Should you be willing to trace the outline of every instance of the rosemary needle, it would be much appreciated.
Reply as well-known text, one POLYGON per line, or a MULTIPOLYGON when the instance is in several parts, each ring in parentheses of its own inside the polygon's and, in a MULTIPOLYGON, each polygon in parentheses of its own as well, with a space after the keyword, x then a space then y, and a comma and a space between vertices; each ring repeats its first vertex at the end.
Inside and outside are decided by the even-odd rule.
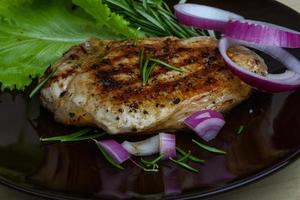
MULTIPOLYGON (((189 158, 189 160, 193 161, 197 163, 201 163, 201 164, 205 163, 205 161, 196 157, 192 155, 190 155, 189 158)), ((176 147, 176 151, 183 156, 184 156, 188 153, 186 152, 182 149, 178 147, 176 147)))
POLYGON ((241 125, 238 130, 237 133, 238 134, 239 134, 243 133, 244 129, 244 125, 241 125))
POLYGON ((157 161, 158 162, 164 157, 163 153, 162 155, 160 155, 156 158, 151 161, 143 160, 145 159, 141 158, 141 162, 148 167, 154 166, 157 165, 157 161))
POLYGON ((144 49, 142 49, 140 53, 140 59, 139 59, 141 78, 142 76, 142 81, 143 85, 145 85, 147 84, 151 74, 156 66, 159 64, 161 66, 167 68, 167 69, 176 71, 180 72, 184 72, 184 70, 180 68, 175 67, 169 64, 157 59, 152 58, 148 58, 144 59, 144 49))
POLYGON ((138 167, 144 170, 144 171, 151 172, 158 172, 158 165, 155 164, 152 169, 149 169, 145 168, 135 161, 133 160, 135 159, 130 158, 130 161, 138 167))
POLYGON ((184 72, 184 70, 180 68, 175 67, 169 64, 158 59, 149 58, 149 60, 158 64, 159 64, 164 67, 170 70, 172 70, 180 72, 184 72))
POLYGON ((147 83, 150 77, 150 76, 154 69, 156 65, 154 62, 152 65, 151 63, 151 66, 147 69, 145 77, 146 83, 147 83))
POLYGON ((187 153, 182 157, 179 159, 178 160, 179 162, 183 162, 186 163, 189 159, 191 155, 191 151, 189 149, 188 153, 187 153))
POLYGON ((148 81, 150 74, 148 75, 148 79, 146 79, 148 72, 149 69, 148 68, 149 59, 147 58, 144 63, 143 65, 142 72, 142 77, 143 85, 146 85, 148 81))
POLYGON ((144 48, 142 48, 140 52, 139 62, 140 68, 140 74, 144 73, 143 72, 144 62, 144 48))
POLYGON ((91 139, 95 139, 103 136, 107 134, 106 132, 102 132, 104 133, 93 134, 89 135, 76 138, 71 138, 73 139, 66 141, 62 141, 65 142, 71 142, 82 141, 91 139))
POLYGON ((85 140, 98 138, 103 136, 107 133, 98 133, 86 135, 88 133, 92 131, 93 130, 89 128, 85 128, 85 129, 80 130, 74 133, 60 136, 56 136, 47 138, 40 138, 40 141, 45 142, 49 142, 53 141, 60 142, 68 142, 83 141, 85 140))
POLYGON ((209 146, 201 143, 193 139, 192 138, 192 142, 196 143, 195 144, 203 149, 204 149, 209 152, 219 154, 224 154, 222 155, 226 154, 226 152, 222 150, 218 149, 214 147, 209 146))
POLYGON ((40 138, 40 140, 44 142, 49 141, 58 141, 63 142, 70 141, 72 139, 77 138, 93 130, 89 128, 85 128, 85 129, 80 130, 74 133, 60 136, 56 136, 47 138, 40 138))
POLYGON ((178 160, 176 160, 170 157, 169 159, 176 164, 190 171, 197 173, 200 172, 198 170, 187 164, 178 160))
MULTIPOLYGON (((141 32, 145 33, 148 36, 157 36, 155 37, 164 36, 170 36, 170 35, 182 38, 187 38, 199 35, 207 35, 207 33, 199 30, 184 26, 178 23, 173 13, 165 1, 158 0, 152 1, 148 0, 104 0, 103 2, 107 4, 110 9, 115 12, 122 14, 126 20, 130 21, 132 26, 135 28, 141 28, 141 32)), ((181 0, 181 2, 185 2, 185 0, 181 0)))
POLYGON ((54 74, 56 71, 57 70, 53 70, 50 74, 35 87, 29 95, 30 99, 31 98, 36 95, 36 94, 48 81, 54 74))

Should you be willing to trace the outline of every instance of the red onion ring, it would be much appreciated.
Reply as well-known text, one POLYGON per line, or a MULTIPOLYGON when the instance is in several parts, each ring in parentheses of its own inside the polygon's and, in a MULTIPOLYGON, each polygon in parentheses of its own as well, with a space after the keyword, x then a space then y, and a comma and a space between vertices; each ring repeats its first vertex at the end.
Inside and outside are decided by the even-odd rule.
POLYGON ((226 25, 224 29, 224 35, 231 38, 249 42, 261 45, 281 47, 290 48, 300 48, 300 32, 295 31, 287 28, 269 23, 251 20, 244 20, 240 19, 238 20, 230 20, 226 25))
POLYGON ((233 73, 237 75, 242 80, 248 84, 260 90, 263 90, 269 92, 282 92, 287 91, 294 90, 300 87, 300 61, 288 52, 281 48, 276 47, 272 47, 257 45, 243 41, 239 41, 227 38, 222 38, 219 42, 219 51, 233 73), (228 48, 237 45, 242 45, 250 47, 261 51, 269 55, 280 62, 285 65, 288 70, 283 73, 279 74, 267 74, 266 76, 262 76, 248 70, 240 66, 235 63, 228 57, 227 52, 228 48))
POLYGON ((250 20, 243 20, 242 17, 224 10, 195 4, 177 4, 175 7, 175 13, 179 21, 184 24, 205 29, 206 28, 221 31, 227 37, 234 39, 238 39, 240 41, 231 40, 224 38, 220 40, 219 47, 221 54, 233 73, 240 77, 244 81, 255 88, 269 92, 282 92, 296 89, 300 87, 300 63, 296 58, 286 51, 277 47, 300 48, 300 32, 295 31, 284 27, 268 23, 250 20), (249 71, 235 64, 227 55, 227 49, 234 45, 243 45, 257 49, 266 53, 279 61, 286 66, 288 70, 281 74, 269 74, 264 77, 249 71), (271 45, 274 48, 270 48, 271 45))
POLYGON ((203 29, 208 29, 223 32, 225 27, 230 20, 235 19, 244 19, 243 17, 234 13, 224 10, 212 7, 196 4, 186 3, 182 3, 174 6, 175 12, 175 14, 179 22, 186 25, 195 27, 203 29))
POLYGON ((300 48, 300 32, 284 27, 269 23, 251 20, 246 20, 241 16, 231 12, 224 10, 212 7, 196 4, 187 4, 178 4, 174 6, 176 16, 179 22, 186 25, 195 27, 203 29, 210 29, 222 32, 226 36, 231 38, 245 41, 261 45, 281 47, 288 48, 300 48))

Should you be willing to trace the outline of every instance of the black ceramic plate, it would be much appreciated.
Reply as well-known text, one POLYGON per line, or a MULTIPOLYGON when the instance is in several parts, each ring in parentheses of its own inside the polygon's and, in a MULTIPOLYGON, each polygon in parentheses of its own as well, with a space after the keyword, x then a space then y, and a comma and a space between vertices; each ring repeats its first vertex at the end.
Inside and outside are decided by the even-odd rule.
MULTIPOLYGON (((112 167, 104 160, 93 143, 87 142, 62 144, 40 145, 39 137, 71 132, 75 129, 55 123, 51 115, 39 106, 38 99, 28 100, 26 93, 0 93, 0 182, 25 192, 40 196, 56 199, 94 199, 163 198, 177 198, 181 199, 198 198, 229 190, 259 179, 281 168, 299 156, 300 146, 300 102, 300 91, 281 93, 282 94, 270 94, 258 92, 254 92, 251 98, 240 105, 226 115, 227 124, 218 137, 210 144, 227 150, 227 156, 220 156, 204 152, 191 145, 191 133, 178 133, 179 146, 191 150, 200 157, 206 160, 206 165, 198 166, 200 173, 196 174, 177 167, 173 164, 168 162, 162 162, 160 173, 146 173, 130 164, 125 165, 125 170, 120 171, 112 167), (240 125, 245 125, 243 134, 238 135, 237 131, 240 125), (250 115, 249 110, 253 111, 250 115)), ((217 0, 213 1, 205 0, 206 4, 234 11, 248 18, 271 22, 300 30, 300 15, 294 11, 274 1, 237 1, 229 0, 223 1, 217 0)), ((280 70, 279 64, 266 57, 267 62, 276 70, 280 70)), ((293 53, 300 57, 300 51, 293 51, 293 53)))

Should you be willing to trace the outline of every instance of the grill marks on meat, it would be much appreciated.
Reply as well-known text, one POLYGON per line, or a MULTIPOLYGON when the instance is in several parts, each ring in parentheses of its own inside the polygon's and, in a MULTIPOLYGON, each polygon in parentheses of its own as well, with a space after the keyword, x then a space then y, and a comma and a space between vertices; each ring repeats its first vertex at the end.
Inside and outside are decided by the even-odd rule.
MULTIPOLYGON (((182 47, 184 44, 182 40, 167 38, 169 39, 161 40, 146 41, 136 46, 126 43, 120 45, 119 50, 110 53, 106 56, 104 64, 101 62, 91 73, 95 74, 94 78, 100 85, 101 95, 106 96, 111 95, 114 101, 118 101, 123 104, 124 99, 133 98, 137 101, 142 101, 145 99, 151 99, 161 101, 170 101, 178 96, 184 95, 184 98, 189 98, 201 88, 207 87, 211 88, 217 86, 212 83, 218 84, 217 79, 222 78, 217 75, 222 75, 222 71, 228 71, 224 65, 217 64, 222 62, 221 57, 215 47, 207 48, 209 47, 196 46, 196 48, 188 47, 182 47), (162 67, 157 67, 154 71, 150 78, 148 86, 142 87, 140 71, 139 70, 139 55, 142 47, 146 56, 159 59, 176 67, 184 67, 186 71, 185 73, 170 71, 162 67), (215 71, 221 72, 216 74, 215 71)), ((233 77, 226 77, 230 79, 233 77)))
MULTIPOLYGON (((216 40, 208 37, 197 37, 183 40, 172 37, 154 38, 140 40, 136 45, 129 41, 118 42, 114 41, 103 41, 94 39, 72 49, 54 66, 57 70, 55 75, 41 92, 41 98, 43 105, 53 112, 56 120, 66 124, 79 125, 96 125, 113 134, 135 132, 147 132, 177 130, 185 127, 182 122, 187 115, 199 110, 209 108, 221 111, 228 110, 249 96, 250 92, 250 87, 243 83, 229 71, 219 53, 216 40), (145 57, 149 57, 159 59, 176 67, 184 68, 184 73, 168 70, 158 65, 154 70, 146 86, 142 85, 139 63, 141 49, 144 49, 145 57)), ((228 53, 234 61, 259 72, 266 73, 266 67, 263 61, 251 51, 245 48, 232 47, 236 49, 228 53), (245 63, 245 59, 256 61, 245 63)))

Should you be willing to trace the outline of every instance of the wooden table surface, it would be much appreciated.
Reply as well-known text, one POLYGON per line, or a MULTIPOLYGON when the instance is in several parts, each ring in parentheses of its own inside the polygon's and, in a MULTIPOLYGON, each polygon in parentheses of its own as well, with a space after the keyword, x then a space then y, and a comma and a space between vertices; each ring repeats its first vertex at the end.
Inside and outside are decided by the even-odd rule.
POLYGON ((278 1, 286 5, 287 5, 295 10, 298 10, 296 11, 300 12, 300 1, 298 0, 276 0, 278 1))
MULTIPOLYGON (((298 160, 289 166, 275 174, 272 175, 260 181, 226 193, 209 198, 206 200, 300 200, 300 158, 298 160)), ((6 200, 41 200, 41 198, 36 198, 31 196, 11 189, 4 186, 0 185, 0 199, 6 200)), ((300 0, 277 0, 279 1, 300 12, 300 0)))

